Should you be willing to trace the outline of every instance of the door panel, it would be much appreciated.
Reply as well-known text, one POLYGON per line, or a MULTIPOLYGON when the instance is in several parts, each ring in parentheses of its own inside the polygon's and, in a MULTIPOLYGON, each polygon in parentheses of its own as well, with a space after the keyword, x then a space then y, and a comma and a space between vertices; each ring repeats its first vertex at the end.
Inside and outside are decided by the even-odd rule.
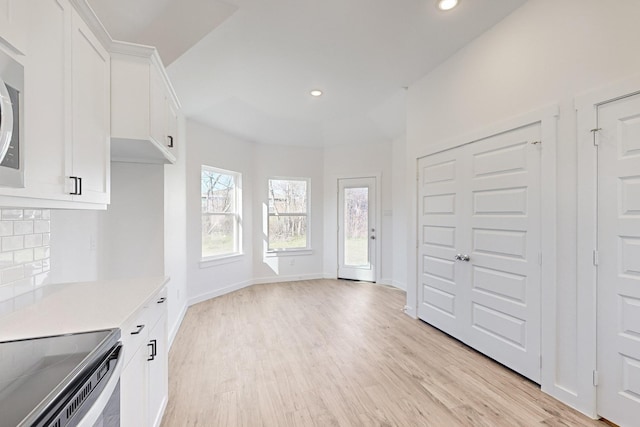
POLYGON ((338 255, 338 278, 375 282, 376 246, 376 178, 355 178, 353 179, 340 179, 338 183, 339 199, 338 216, 339 220, 338 255))
POLYGON ((540 139, 540 125, 536 124, 514 130, 422 159, 419 163, 421 208, 420 225, 422 230, 420 250, 421 285, 419 289, 419 317, 535 381, 540 379, 540 160, 539 145, 530 144, 540 139), (457 254, 467 257, 456 261, 457 254), (448 299, 437 293, 447 293, 448 299), (436 178, 429 175, 436 171, 436 178))
POLYGON ((599 254, 597 315, 598 369, 601 378, 598 388, 598 414, 622 426, 636 425, 640 406, 640 94, 602 105, 598 109, 598 126, 601 130, 599 136, 598 159, 598 250, 599 254))

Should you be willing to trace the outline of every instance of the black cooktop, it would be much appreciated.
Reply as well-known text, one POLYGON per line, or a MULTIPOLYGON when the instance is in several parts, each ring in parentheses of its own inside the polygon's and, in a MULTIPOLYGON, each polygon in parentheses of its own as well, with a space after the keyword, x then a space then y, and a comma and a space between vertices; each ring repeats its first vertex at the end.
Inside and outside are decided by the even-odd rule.
POLYGON ((45 337, 12 341, 0 342, 0 427, 13 427, 33 424, 47 408, 52 405, 68 383, 91 365, 95 358, 111 347, 119 338, 119 329, 45 337))

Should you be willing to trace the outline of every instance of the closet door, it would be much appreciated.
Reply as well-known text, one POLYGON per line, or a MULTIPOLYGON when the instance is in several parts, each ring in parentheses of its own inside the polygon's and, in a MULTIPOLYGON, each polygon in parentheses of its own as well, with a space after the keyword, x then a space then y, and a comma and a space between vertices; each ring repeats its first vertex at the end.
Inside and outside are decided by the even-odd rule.
POLYGON ((468 344, 487 355, 536 382, 540 382, 540 277, 541 269, 540 236, 540 149, 540 125, 536 124, 497 135, 469 146, 472 178, 465 186, 470 190, 471 211, 469 232, 471 241, 469 266, 470 274, 469 292, 471 321, 469 327, 468 344))
POLYGON ((598 414, 621 426, 637 426, 640 412, 640 94, 601 105, 598 109, 598 128, 601 128, 598 138, 598 256, 597 329, 597 354, 599 378, 597 393, 598 414))
POLYGON ((540 381, 540 149, 540 125, 536 124, 506 132, 419 160, 419 300, 418 317, 535 381, 540 381))
POLYGON ((470 216, 469 193, 465 187, 470 180, 470 165, 465 146, 439 153, 420 159, 418 164, 419 172, 419 233, 418 312, 419 317, 434 326, 462 340, 465 332, 464 326, 469 323, 468 311, 463 309, 470 304, 464 299, 468 297, 468 290, 461 289, 469 284, 469 269, 455 260, 461 248, 470 246, 468 229, 470 216))

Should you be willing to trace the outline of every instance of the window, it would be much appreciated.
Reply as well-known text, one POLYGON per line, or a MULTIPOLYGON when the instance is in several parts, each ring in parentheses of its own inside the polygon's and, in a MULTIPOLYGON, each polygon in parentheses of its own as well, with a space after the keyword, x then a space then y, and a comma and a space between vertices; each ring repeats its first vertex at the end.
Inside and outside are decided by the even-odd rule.
POLYGON ((269 197, 268 222, 268 249, 274 251, 300 249, 309 249, 310 245, 309 236, 309 179, 302 178, 286 179, 269 179, 268 185, 269 197))
POLYGON ((221 257, 240 253, 240 232, 241 202, 240 187, 241 174, 203 165, 201 171, 201 185, 202 241, 201 254, 203 258, 221 257))

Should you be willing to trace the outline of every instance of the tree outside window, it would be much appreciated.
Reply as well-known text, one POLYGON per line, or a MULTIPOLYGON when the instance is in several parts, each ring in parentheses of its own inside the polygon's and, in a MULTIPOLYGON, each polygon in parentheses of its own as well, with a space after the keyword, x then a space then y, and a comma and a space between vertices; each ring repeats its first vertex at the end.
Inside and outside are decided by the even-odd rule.
POLYGON ((203 165, 201 171, 201 186, 202 240, 201 255, 203 259, 231 255, 240 253, 240 204, 239 189, 241 174, 234 172, 215 168, 203 165))
POLYGON ((304 178, 290 179, 269 179, 268 185, 269 197, 268 224, 268 250, 277 250, 306 249, 310 248, 309 239, 309 226, 308 222, 309 210, 309 179, 304 178))

